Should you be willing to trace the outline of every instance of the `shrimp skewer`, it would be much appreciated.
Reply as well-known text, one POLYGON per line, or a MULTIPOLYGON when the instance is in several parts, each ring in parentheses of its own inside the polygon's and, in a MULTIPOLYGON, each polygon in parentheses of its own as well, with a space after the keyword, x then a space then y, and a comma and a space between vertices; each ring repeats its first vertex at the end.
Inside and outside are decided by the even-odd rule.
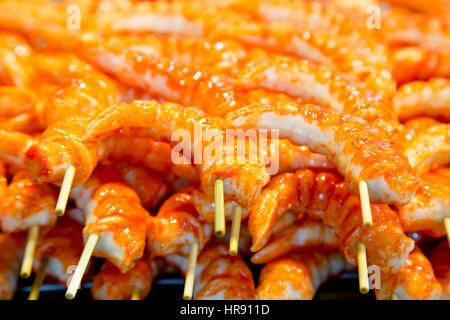
POLYGON ((309 170, 300 170, 293 174, 283 174, 268 184, 267 191, 263 190, 261 201, 254 205, 249 215, 249 229, 253 236, 253 242, 252 251, 256 251, 262 248, 268 241, 274 224, 278 216, 283 214, 287 210, 300 213, 305 213, 313 219, 321 219, 325 224, 333 229, 340 241, 340 245, 348 262, 356 266, 357 248, 359 243, 364 244, 367 254, 367 260, 369 264, 376 264, 386 273, 394 272, 402 268, 407 259, 409 252, 413 250, 414 243, 410 238, 406 237, 402 228, 397 214, 386 205, 371 204, 371 208, 373 215, 373 225, 370 229, 363 227, 361 221, 361 206, 358 198, 350 193, 340 177, 331 173, 315 173, 309 170), (264 199, 276 198, 281 193, 291 196, 283 198, 284 205, 270 207, 269 211, 263 209, 264 199))
POLYGON ((388 135, 358 118, 319 108, 312 105, 301 105, 288 104, 275 106, 253 106, 241 109, 229 114, 226 120, 231 127, 266 129, 278 129, 280 138, 289 138, 292 142, 306 145, 313 151, 326 154, 345 178, 351 192, 357 193, 359 183, 362 179, 367 182, 371 201, 389 203, 398 203, 405 204, 411 199, 418 187, 417 180, 412 174, 411 168, 406 158, 401 155, 400 150, 393 146, 388 135))
POLYGON ((107 168, 99 168, 95 174, 83 185, 79 186, 72 190, 78 206, 85 212, 86 220, 83 232, 86 244, 76 270, 66 293, 67 298, 73 299, 86 266, 91 254, 106 258, 124 273, 133 266, 133 262, 142 257, 144 251, 147 225, 148 213, 141 205, 140 200, 136 192, 124 183, 119 173, 107 168), (88 261, 83 260, 86 256, 88 261))
POLYGON ((212 232, 211 224, 205 223, 198 214, 193 204, 192 194, 193 190, 193 186, 187 186, 174 194, 165 201, 154 218, 149 219, 148 232, 148 247, 151 253, 156 256, 172 256, 177 260, 186 261, 186 269, 181 269, 187 272, 183 299, 191 299, 193 294, 194 280, 196 272, 197 254, 211 238, 212 232), (186 260, 187 254, 190 257, 186 260))
POLYGON ((28 229, 28 237, 21 272, 21 277, 28 278, 31 273, 32 264, 35 247, 38 237, 40 228, 45 227, 53 227, 56 221, 56 216, 54 213, 54 207, 56 204, 56 194, 50 186, 34 183, 27 172, 21 171, 16 174, 7 191, 5 200, 2 204, 0 209, 1 215, 1 227, 4 232, 16 232, 23 231, 28 229))
MULTIPOLYGON (((33 269, 37 274, 42 273, 42 280, 47 277, 57 280, 59 283, 66 284, 69 278, 72 267, 76 265, 77 261, 83 250, 82 228, 81 224, 68 218, 60 218, 56 224, 38 243, 36 249, 36 254, 33 263, 33 269)), ((34 301, 38 299, 40 287, 33 284, 33 289, 29 292, 34 301)), ((35 281, 38 280, 36 276, 35 281)))
POLYGON ((124 82, 137 86, 176 102, 184 104, 196 105, 213 115, 224 116, 229 111, 242 106, 258 102, 267 103, 275 103, 281 99, 291 103, 300 98, 327 107, 356 114, 369 120, 384 118, 388 121, 396 121, 395 116, 390 111, 385 102, 379 100, 385 97, 389 98, 394 93, 395 87, 391 86, 389 96, 375 90, 379 78, 371 82, 367 79, 363 81, 351 75, 336 73, 324 66, 316 66, 305 60, 298 60, 268 53, 257 49, 249 51, 232 43, 203 40, 200 45, 191 39, 170 39, 165 41, 158 38, 145 39, 137 43, 132 42, 131 46, 117 45, 118 40, 83 40, 81 47, 81 53, 83 57, 100 68, 115 75, 124 82), (199 55, 210 61, 212 66, 205 67, 197 61, 199 55), (220 107, 212 108, 206 97, 213 97, 220 107), (193 61, 186 61, 186 56, 194 55, 193 61), (165 43, 175 49, 167 49, 165 43), (281 94, 291 95, 291 99, 281 94), (280 92, 276 96, 272 91, 280 92), (194 53, 186 54, 186 50, 194 53))
MULTIPOLYGON (((209 243, 202 251, 198 258, 197 266, 195 274, 194 296, 194 300, 252 300, 256 298, 253 276, 250 270, 243 260, 240 255, 234 256, 230 256, 224 243, 219 241, 214 241, 209 243)), ((166 256, 167 261, 175 265, 184 273, 187 266, 187 259, 178 255, 166 256)))
POLYGON ((198 213, 194 205, 193 196, 195 189, 193 186, 188 186, 180 190, 164 201, 155 217, 149 219, 148 226, 147 241, 148 249, 154 256, 166 256, 174 254, 185 256, 189 254, 191 243, 196 242, 199 244, 199 249, 202 250, 204 246, 209 240, 212 234, 211 222, 207 223, 198 213))
POLYGON ((250 207, 258 196, 261 188, 268 182, 269 176, 266 172, 262 157, 258 154, 250 156, 251 150, 258 150, 253 140, 237 137, 231 138, 242 139, 245 144, 244 154, 240 155, 235 151, 237 147, 225 144, 226 138, 223 128, 223 120, 219 118, 206 116, 202 111, 194 108, 183 108, 178 105, 170 103, 159 104, 154 101, 137 101, 130 104, 120 104, 106 109, 96 117, 93 118, 87 129, 84 139, 87 142, 100 139, 108 133, 125 127, 133 128, 132 132, 123 132, 127 135, 154 139, 162 141, 171 142, 172 132, 178 129, 183 129, 190 133, 190 141, 185 141, 197 157, 202 155, 202 163, 199 167, 201 174, 201 183, 202 189, 212 200, 214 193, 214 180, 223 179, 225 200, 231 200, 235 201, 244 208, 250 207), (193 128, 197 125, 201 129, 207 131, 212 142, 207 147, 203 145, 201 150, 192 139, 196 136, 193 128), (208 152, 220 150, 222 150, 223 159, 213 159, 208 152), (226 163, 232 163, 233 173, 224 175, 224 171, 230 171, 230 166, 226 169, 226 163), (126 121, 122 123, 124 113, 130 115, 126 121), (114 118, 115 125, 111 125, 110 121, 114 118), (164 122, 167 125, 161 126, 164 122))

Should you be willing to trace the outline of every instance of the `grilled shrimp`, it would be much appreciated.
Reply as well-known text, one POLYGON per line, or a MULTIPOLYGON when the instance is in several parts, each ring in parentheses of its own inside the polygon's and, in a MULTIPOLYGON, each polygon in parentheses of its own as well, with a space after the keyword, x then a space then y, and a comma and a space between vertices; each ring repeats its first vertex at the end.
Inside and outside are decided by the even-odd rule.
POLYGON ((43 57, 42 54, 37 62, 42 62, 43 66, 47 65, 52 66, 56 64, 56 68, 54 78, 60 77, 63 79, 54 79, 61 81, 54 92, 49 95, 39 106, 38 113, 44 128, 57 122, 78 114, 94 114, 106 106, 118 102, 120 95, 120 91, 118 86, 113 80, 79 60, 75 57, 62 55, 60 56, 43 57), (42 61, 46 59, 51 61, 42 61))
POLYGON ((58 219, 58 220, 55 226, 40 239, 37 245, 33 263, 33 268, 36 273, 39 270, 42 259, 46 256, 48 256, 48 264, 45 270, 45 275, 65 285, 70 276, 71 272, 70 268, 76 266, 83 250, 82 225, 75 220, 65 217, 58 219))
POLYGON ((443 290, 443 294, 442 298, 448 300, 450 299, 450 250, 449 245, 447 239, 443 239, 434 250, 430 257, 430 261, 434 270, 437 279, 442 286, 443 290))
POLYGON ((97 234, 99 238, 93 253, 94 256, 106 258, 123 272, 130 269, 135 261, 142 257, 144 252, 147 227, 148 213, 142 206, 139 198, 136 192, 124 182, 119 172, 107 167, 99 167, 85 184, 77 186, 71 190, 71 197, 75 198, 76 205, 84 211, 86 218, 83 234, 85 239, 92 234, 97 234))
POLYGON ((440 298, 442 294, 442 286, 436 279, 434 275, 432 266, 424 254, 417 248, 411 252, 404 266, 397 272, 390 274, 381 273, 380 289, 375 289, 376 298, 382 300, 391 299, 394 293, 399 300, 435 300, 440 298))
POLYGON ((254 253, 259 250, 268 242, 274 225, 278 217, 288 211, 295 205, 298 198, 297 187, 297 182, 292 173, 286 173, 274 177, 264 189, 256 201, 251 210, 248 225, 249 230, 252 235, 253 243, 251 249, 254 253))
MULTIPOLYGON (((174 163, 172 160, 172 149, 169 143, 148 139, 124 137, 119 135, 115 135, 98 141, 96 145, 98 155, 101 160, 125 162, 132 164, 142 164, 149 168, 166 174, 172 172, 178 176, 186 179, 190 181, 198 181, 198 170, 186 160, 186 163, 174 163)), ((321 165, 321 158, 317 155, 317 165, 321 165)))
POLYGON ((287 254, 296 249, 312 248, 317 248, 317 247, 331 251, 339 249, 339 241, 333 229, 325 225, 321 222, 307 218, 304 218, 274 235, 266 245, 262 249, 255 253, 251 258, 252 263, 259 264, 264 264, 275 259, 287 254))
POLYGON ((96 165, 98 160, 95 145, 83 143, 82 138, 85 132, 89 117, 83 116, 74 116, 48 127, 33 143, 25 152, 25 157, 24 162, 31 174, 34 180, 40 183, 50 183, 58 185, 62 183, 66 168, 70 165, 76 167, 76 172, 73 183, 74 186, 84 183, 88 179, 96 165))
MULTIPOLYGON (((197 259, 197 263, 194 286, 194 300, 252 300, 256 298, 253 277, 252 273, 240 255, 234 256, 229 255, 226 245, 221 240, 216 240, 207 244, 197 259)), ((171 255, 166 258, 168 262, 174 264, 183 274, 187 269, 187 258, 177 255, 171 255)))
MULTIPOLYGON (((83 39, 79 50, 82 57, 105 72, 115 75, 120 80, 128 85, 140 88, 154 95, 159 96, 165 99, 186 105, 198 106, 209 114, 223 117, 228 112, 241 106, 254 103, 275 102, 279 100, 288 102, 296 100, 279 93, 274 93, 263 89, 241 90, 236 90, 228 77, 239 70, 239 63, 231 64, 225 59, 218 57, 218 61, 214 61, 212 67, 206 67, 202 65, 197 65, 193 62, 185 62, 185 58, 181 58, 176 55, 187 55, 182 49, 173 56, 168 57, 153 53, 157 48, 145 41, 128 47, 114 41, 105 41, 97 38, 91 39, 83 39), (212 98, 216 103, 211 104, 212 98)), ((208 49, 206 55, 210 60, 214 60, 215 49, 208 49)))
POLYGON ((399 206, 397 209, 403 227, 406 232, 420 232, 435 237, 441 237, 445 235, 445 229, 443 221, 446 217, 450 217, 450 168, 441 168, 426 173, 421 176, 421 185, 415 195, 409 203, 404 206, 399 206))
POLYGON ((53 227, 56 221, 56 217, 54 210, 56 203, 57 195, 50 185, 37 184, 32 181, 29 174, 25 171, 20 171, 14 177, 8 188, 5 196, 0 207, 1 217, 1 227, 4 232, 18 232, 26 230, 32 226, 37 225, 43 227, 53 227))
POLYGON ((81 139, 85 132, 86 124, 89 120, 89 116, 79 116, 60 121, 49 127, 36 139, 24 134, 0 131, 0 137, 5 138, 0 145, 0 159, 7 161, 13 161, 20 165, 24 164, 29 170, 36 181, 61 185, 65 170, 71 164, 77 169, 73 184, 75 186, 85 182, 91 174, 97 163, 112 161, 130 162, 132 164, 140 163, 152 169, 166 173, 172 171, 176 174, 189 180, 196 181, 198 177, 197 169, 188 163, 174 164, 171 159, 171 147, 166 143, 154 141, 150 139, 131 139, 122 137, 118 135, 112 135, 90 143, 86 143, 81 139))
POLYGON ((12 299, 16 290, 22 253, 24 240, 20 235, 13 235, 4 233, 0 233, 0 250, 2 253, 0 257, 0 300, 8 300, 12 299))
POLYGON ((408 159, 411 166, 416 174, 421 174, 450 163, 450 126, 430 118, 417 118, 407 122, 402 129, 394 136, 393 141, 402 151, 404 156, 408 159))
POLYGON ((223 129, 223 119, 209 116, 196 108, 183 108, 177 104, 169 103, 159 104, 154 101, 136 101, 130 104, 119 104, 106 109, 93 118, 87 129, 84 139, 87 142, 100 139, 109 133, 122 129, 122 134, 168 142, 173 145, 172 134, 176 129, 178 134, 182 132, 178 129, 188 130, 183 132, 184 137, 189 133, 189 139, 183 138, 182 143, 187 146, 192 155, 194 162, 198 163, 198 156, 203 161, 198 167, 201 173, 201 183, 202 189, 210 199, 213 199, 214 189, 214 182, 219 178, 223 180, 225 200, 231 200, 236 202, 244 208, 249 208, 258 196, 261 189, 269 180, 269 176, 266 170, 264 160, 253 140, 237 136, 227 136, 232 141, 237 140, 237 144, 226 143, 227 137, 226 133, 223 129), (210 139, 208 145, 197 143, 198 135, 198 130, 204 130, 210 139), (244 145, 244 151, 241 146, 240 140, 244 145))
POLYGON ((262 268, 259 278, 258 285, 256 289, 257 297, 262 300, 312 300, 319 286, 331 276, 335 276, 346 270, 353 268, 347 264, 343 256, 337 252, 329 253, 318 251, 305 252, 297 252, 268 263, 262 268))
POLYGON ((15 87, 9 86, 0 86, 0 117, 10 117, 17 116, 23 114, 28 114, 33 112, 36 101, 36 99, 32 91, 28 89, 23 89, 15 87))
POLYGON ((432 49, 423 48, 418 46, 411 46, 407 47, 401 47, 394 50, 393 51, 391 59, 393 62, 393 69, 392 76, 400 85, 411 81, 422 80, 427 80, 438 77, 446 78, 450 77, 450 50, 441 50, 437 51, 432 49))
POLYGON ((35 139, 30 135, 18 132, 14 132, 5 130, 0 130, 0 160, 7 164, 14 165, 17 167, 23 167, 25 159, 24 155, 26 151, 31 146, 35 139))
POLYGON ((370 200, 377 202, 405 204, 411 199, 418 187, 418 179, 412 175, 412 170, 406 158, 402 156, 400 151, 397 147, 393 146, 389 135, 366 122, 358 118, 310 105, 281 104, 276 106, 252 106, 240 109, 227 115, 226 121, 230 127, 265 129, 278 129, 280 138, 288 138, 294 143, 305 144, 314 152, 325 153, 345 178, 351 192, 358 194, 358 182, 364 180, 368 183, 370 200))
POLYGON ((376 72, 385 68, 387 60, 383 47, 370 44, 360 37, 348 35, 336 35, 332 37, 326 32, 319 30, 313 30, 303 25, 303 32, 289 23, 283 21, 269 22, 263 22, 252 20, 245 14, 239 14, 225 7, 218 8, 205 1, 191 1, 188 5, 180 1, 165 2, 156 1, 152 3, 141 3, 129 14, 125 13, 122 17, 106 19, 103 23, 111 32, 153 32, 165 34, 172 33, 183 35, 204 36, 233 39, 243 43, 248 46, 264 47, 270 50, 295 55, 312 60, 319 63, 337 66, 345 71, 362 72, 365 66, 376 72), (360 65, 352 63, 359 60, 360 65))
POLYGON ((150 291, 154 277, 154 270, 152 270, 152 266, 147 257, 144 257, 136 261, 133 267, 125 273, 122 273, 119 269, 109 262, 105 262, 102 268, 102 270, 93 277, 91 292, 92 297, 97 300, 129 300, 135 290, 138 290, 140 299, 142 299, 146 297, 150 291))
POLYGON ((423 81, 418 81, 406 84, 400 87, 395 96, 393 103, 397 114, 401 120, 409 119, 420 116, 425 116, 439 118, 446 120, 450 120, 450 80, 442 78, 437 78, 425 82, 423 81))
POLYGON ((201 249, 208 242, 212 234, 212 224, 204 221, 198 214, 193 203, 193 186, 187 186, 174 194, 165 201, 160 207, 156 216, 149 219, 147 241, 148 248, 153 255, 158 256, 178 255, 187 256, 192 242, 197 241, 201 249))
MULTIPOLYGON (((340 241, 340 245, 348 262, 356 266, 356 250, 358 241, 366 245, 368 263, 379 265, 384 272, 391 272, 399 270, 404 264, 410 251, 414 249, 414 242, 405 235, 396 212, 392 210, 386 205, 371 204, 371 208, 374 225, 370 228, 363 227, 361 214, 360 201, 358 197, 351 194, 346 186, 337 175, 330 173, 315 173, 309 170, 300 170, 293 174, 283 174, 283 179, 279 179, 279 183, 269 184, 271 192, 276 196, 281 190, 286 194, 294 193, 295 197, 283 198, 293 200, 288 205, 290 209, 300 213, 306 213, 314 219, 322 219, 325 225, 333 229, 340 241)), ((263 211, 255 211, 257 221, 253 221, 252 211, 258 209, 254 206, 249 216, 249 227, 251 221, 254 226, 264 226, 261 230, 249 228, 258 239, 265 239, 252 248, 256 250, 261 249, 270 237, 271 229, 264 221, 275 218, 265 216, 263 211), (266 238, 260 237, 261 232, 266 238)), ((278 215, 277 210, 270 210, 271 215, 278 215)))
POLYGON ((266 59, 256 60, 247 64, 237 76, 236 85, 248 88, 259 87, 284 93, 294 97, 299 97, 307 102, 314 103, 320 106, 352 114, 370 121, 383 119, 395 128, 397 118, 392 113, 384 99, 392 95, 396 89, 393 85, 388 96, 381 94, 373 89, 374 85, 367 80, 363 82, 347 74, 340 74, 333 72, 328 67, 312 65, 309 60, 297 60, 287 57, 274 57, 270 60, 266 59))
POLYGON ((32 51, 26 40, 16 34, 4 32, 0 32, 0 84, 8 86, 13 86, 22 89, 31 88, 34 75, 34 71, 32 51))
POLYGON ((120 172, 125 182, 131 186, 135 190, 139 197, 143 206, 146 207, 155 207, 169 194, 169 186, 163 181, 162 177, 155 172, 151 171, 144 167, 121 163, 115 166, 120 172))

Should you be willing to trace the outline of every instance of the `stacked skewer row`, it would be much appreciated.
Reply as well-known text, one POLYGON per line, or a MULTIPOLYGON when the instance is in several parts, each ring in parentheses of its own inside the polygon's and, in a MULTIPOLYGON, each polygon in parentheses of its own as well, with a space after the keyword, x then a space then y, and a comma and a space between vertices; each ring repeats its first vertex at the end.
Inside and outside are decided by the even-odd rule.
POLYGON ((92 281, 91 295, 96 299, 145 299, 156 276, 178 269, 186 278, 183 299, 313 299, 319 286, 331 277, 357 268, 361 294, 374 288, 377 299, 448 299, 450 295, 450 41, 449 8, 445 0, 379 1, 240 0, 144 1, 123 0, 0 1, 0 223, 0 299, 12 299, 19 279, 35 274, 29 299, 37 299, 43 281, 54 281, 67 285, 66 298, 73 299, 83 281, 92 281), (379 28, 369 25, 368 7, 379 8, 379 28), (378 286, 369 284, 368 269, 378 270, 378 286), (253 140, 240 133, 250 129, 266 135, 253 140), (254 279, 249 263, 263 265, 258 279, 254 279), (105 262, 98 273, 90 262, 95 258, 105 262), (187 148, 178 150, 181 136, 187 148), (209 133, 198 139, 198 132, 209 133))

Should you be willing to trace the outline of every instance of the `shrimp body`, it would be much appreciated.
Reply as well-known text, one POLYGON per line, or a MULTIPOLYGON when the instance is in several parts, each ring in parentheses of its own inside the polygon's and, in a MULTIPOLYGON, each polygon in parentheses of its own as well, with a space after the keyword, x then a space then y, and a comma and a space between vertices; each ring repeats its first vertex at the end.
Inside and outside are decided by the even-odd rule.
POLYGON ((450 163, 450 126, 430 118, 416 118, 407 122, 402 129, 394 138, 394 141, 399 147, 403 151, 403 155, 408 159, 411 166, 416 174, 421 174, 450 163))
POLYGON ((252 273, 240 255, 231 257, 226 250, 226 246, 222 243, 217 244, 211 243, 203 250, 198 259, 198 263, 199 271, 195 280, 195 285, 194 300, 251 300, 255 299, 255 290, 252 273))
MULTIPOLYGON (((404 234, 400 221, 395 211, 391 210, 387 205, 371 204, 373 225, 370 229, 363 227, 361 213, 360 202, 358 197, 351 194, 344 183, 337 175, 330 173, 315 173, 309 170, 300 170, 293 174, 283 174, 283 179, 288 181, 271 184, 269 182, 269 187, 275 190, 275 195, 282 191, 286 194, 297 193, 297 198, 292 197, 289 207, 296 212, 305 213, 315 219, 322 219, 325 225, 333 229, 340 241, 340 245, 349 263, 356 265, 357 245, 360 241, 366 246, 368 262, 378 265, 385 272, 397 271, 402 267, 414 246, 414 242, 404 234)), ((258 229, 253 229, 256 239, 260 239, 259 233, 264 234, 264 240, 256 247, 251 247, 255 250, 262 248, 269 238, 272 228, 265 223, 266 220, 276 221, 278 210, 258 210, 257 207, 253 207, 249 217, 249 224, 265 226, 258 229), (254 209, 256 215, 252 214, 254 209)), ((274 204, 272 208, 278 208, 274 204)))
POLYGON ((393 59, 393 70, 392 75, 398 84, 404 84, 408 82, 420 80, 429 80, 435 78, 448 78, 450 75, 450 69, 449 65, 450 61, 450 50, 436 50, 425 48, 418 46, 410 46, 397 49, 392 53, 391 61, 393 59))
POLYGON ((296 182, 292 173, 286 173, 274 177, 264 189, 251 210, 248 225, 249 230, 252 235, 253 243, 251 250, 255 252, 262 248, 268 241, 273 227, 276 221, 280 215, 286 212, 296 204, 298 197, 296 182))
MULTIPOLYGON (((212 241, 206 245, 198 257, 195 275, 194 290, 194 300, 252 300, 256 298, 255 293, 255 288, 252 273, 240 255, 234 256, 230 256, 224 243, 220 241, 212 241)), ((187 269, 187 258, 179 255, 171 255, 166 258, 168 262, 178 267, 181 272, 185 273, 187 269)))
POLYGON ((166 174, 172 172, 176 175, 191 181, 199 181, 197 168, 190 164, 186 158, 186 163, 174 163, 172 160, 172 149, 169 143, 149 139, 125 137, 118 135, 114 135, 97 141, 96 145, 98 157, 100 162, 107 161, 112 161, 125 162, 133 165, 137 164, 141 164, 156 171, 166 174))
POLYGON ((338 250, 340 243, 334 231, 329 227, 325 226, 322 222, 306 218, 295 222, 294 224, 275 234, 265 246, 251 257, 252 263, 259 264, 264 264, 275 259, 287 254, 295 249, 314 248, 320 248, 332 251, 333 250, 338 250))
POLYGON ((57 185, 61 184, 67 167, 72 164, 76 169, 76 174, 74 178, 73 185, 75 186, 85 182, 89 177, 97 163, 97 155, 95 145, 83 143, 82 138, 85 132, 86 123, 90 119, 87 117, 79 116, 77 117, 72 117, 48 127, 30 147, 25 151, 25 164, 35 180, 40 183, 52 183, 57 185))
POLYGON ((266 129, 278 129, 280 138, 288 138, 294 143, 306 145, 313 151, 325 154, 336 165, 338 170, 345 178, 350 190, 357 195, 359 181, 364 180, 368 183, 370 200, 377 202, 405 204, 411 199, 418 187, 417 178, 412 175, 411 167, 406 158, 402 156, 399 149, 392 145, 389 135, 359 118, 309 105, 280 104, 276 106, 252 106, 240 109, 228 115, 226 119, 230 127, 266 129))
POLYGON ((94 276, 92 284, 91 293, 92 297, 97 300, 129 300, 135 290, 139 290, 139 295, 142 299, 147 296, 150 291, 154 277, 154 273, 150 264, 145 257, 136 261, 133 267, 125 273, 122 273, 119 269, 109 262, 105 262, 100 272, 94 276))
POLYGON ((45 275, 65 285, 70 276, 71 272, 70 268, 76 266, 83 250, 82 225, 68 218, 62 218, 57 221, 55 226, 40 240, 36 248, 36 252, 33 263, 33 268, 36 273, 39 269, 42 259, 46 256, 48 256, 48 264, 45 270, 45 275))
POLYGON ((436 279, 434 275, 432 266, 426 257, 417 247, 415 250, 410 253, 405 265, 398 271, 392 274, 382 274, 381 277, 380 289, 376 289, 375 291, 377 299, 382 300, 391 299, 392 294, 396 295, 399 300, 435 300, 440 298, 442 294, 442 289, 441 285, 436 279))
POLYGON ((0 130, 0 158, 4 163, 15 166, 20 168, 24 166, 25 157, 24 154, 33 143, 35 141, 33 137, 27 134, 18 132, 14 132, 5 130, 0 130))
POLYGON ((86 183, 71 190, 71 196, 75 198, 78 207, 84 210, 86 217, 85 226, 83 230, 83 235, 85 239, 92 234, 98 235, 99 239, 93 253, 94 256, 106 258, 123 272, 132 267, 134 261, 142 257, 144 252, 147 227, 148 212, 143 208, 136 192, 123 182, 122 176, 116 171, 106 167, 100 167, 90 178, 86 183))
POLYGON ((0 300, 9 300, 13 298, 17 285, 18 278, 21 258, 23 249, 24 240, 21 236, 12 235, 4 233, 0 233, 0 249, 2 253, 0 260, 0 300))
POLYGON ((435 237, 441 237, 445 235, 445 229, 443 221, 446 217, 450 217, 450 168, 440 168, 421 175, 421 185, 416 194, 408 204, 397 208, 403 227, 406 232, 420 232, 435 237))
POLYGON ((417 81, 401 86, 397 92, 393 101, 396 112, 400 119, 407 119, 420 116, 426 116, 450 120, 450 80, 442 78, 437 78, 425 82, 423 81, 417 81))
POLYGON ((94 114, 106 106, 117 102, 119 95, 119 90, 114 82, 98 72, 90 71, 84 71, 82 75, 73 76, 60 85, 44 102, 41 107, 43 126, 46 127, 55 123, 60 120, 64 120, 76 114, 94 114))
POLYGON ((187 186, 174 194, 165 201, 160 207, 156 216, 149 219, 147 242, 150 252, 157 256, 165 256, 177 254, 184 256, 188 256, 190 245, 193 241, 197 241, 201 249, 208 241, 212 234, 212 227, 211 223, 206 223, 198 214, 193 203, 193 187, 187 186))
POLYGON ((265 265, 261 271, 258 284, 256 291, 258 298, 264 300, 312 300, 319 286, 331 276, 337 275, 343 271, 351 269, 341 254, 337 253, 324 253, 320 251, 302 252, 294 253, 288 256, 280 258, 265 265))
POLYGON ((395 90, 393 86, 388 96, 373 89, 374 85, 348 74, 338 74, 324 66, 316 66, 308 60, 297 60, 287 57, 277 57, 270 59, 262 59, 253 61, 247 64, 237 76, 236 85, 248 88, 259 87, 284 93, 294 97, 302 98, 306 102, 313 103, 323 107, 355 115, 370 121, 382 119, 392 126, 396 125, 396 117, 392 113, 387 103, 383 99, 389 98, 395 90))
POLYGON ((0 209, 1 215, 1 227, 4 232, 17 232, 26 230, 32 226, 37 225, 43 227, 52 227, 56 221, 56 217, 54 210, 56 204, 57 194, 50 186, 42 184, 38 184, 32 181, 28 173, 24 171, 20 171, 15 176, 8 188, 6 195, 0 209))
POLYGON ((218 179, 223 179, 225 200, 231 200, 246 208, 250 207, 258 196, 262 187, 269 181, 262 154, 251 152, 258 149, 253 140, 235 136, 228 137, 222 128, 223 122, 222 118, 208 116, 203 112, 194 108, 184 108, 176 104, 170 103, 159 104, 155 101, 136 101, 130 104, 119 104, 106 109, 95 117, 88 126, 84 139, 87 142, 98 139, 114 131, 122 129, 122 134, 174 143, 172 139, 172 132, 182 129, 190 133, 189 140, 183 138, 183 142, 193 154, 183 156, 191 156, 195 163, 200 156, 202 161, 198 167, 201 173, 201 183, 202 189, 210 199, 213 199, 214 191, 214 182, 218 179), (206 131, 212 143, 199 145, 193 140, 199 128, 206 131), (240 144, 239 140, 237 145, 226 143, 227 139, 243 140, 245 150, 239 149, 240 144))
POLYGON ((154 208, 166 197, 169 191, 169 187, 157 173, 153 172, 142 166, 133 166, 123 163, 116 166, 116 167, 120 172, 125 182, 135 190, 141 200, 142 206, 154 208))
POLYGON ((30 88, 34 75, 34 70, 32 56, 32 51, 28 43, 20 36, 13 33, 2 32, 0 35, 0 84, 8 86, 13 86, 21 89, 30 88))

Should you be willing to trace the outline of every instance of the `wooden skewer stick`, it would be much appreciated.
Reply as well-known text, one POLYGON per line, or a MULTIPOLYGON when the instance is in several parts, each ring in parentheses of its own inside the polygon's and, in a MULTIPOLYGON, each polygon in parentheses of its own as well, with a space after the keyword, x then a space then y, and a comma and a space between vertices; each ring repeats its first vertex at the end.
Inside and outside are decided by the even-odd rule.
POLYGON ((214 183, 215 213, 214 232, 217 237, 223 237, 225 234, 225 221, 224 206, 224 202, 223 181, 220 179, 216 179, 214 183))
POLYGON ((90 234, 87 240, 80 258, 65 295, 67 299, 74 299, 76 295, 77 291, 80 286, 81 281, 86 269, 93 251, 98 241, 99 237, 97 234, 90 234))
POLYGON ((443 220, 447 236, 447 238, 450 246, 450 219, 449 217, 445 217, 447 218, 443 218, 445 219, 443 220))
POLYGON ((188 261, 188 265, 186 274, 184 291, 183 295, 183 299, 186 300, 191 300, 193 295, 193 291, 195 278, 195 272, 197 260, 198 252, 198 242, 196 241, 191 244, 190 249, 188 261))
POLYGON ((39 233, 39 227, 40 226, 36 225, 29 228, 24 253, 20 274, 22 278, 27 278, 30 276, 31 272, 33 259, 37 241, 39 233))
POLYGON ((60 216, 64 215, 65 210, 69 196, 71 188, 75 173, 75 169, 76 168, 71 165, 69 165, 66 170, 65 173, 61 187, 55 210, 55 215, 60 216))
POLYGON ((358 271, 359 277, 359 284, 360 292, 364 294, 368 293, 369 289, 368 276, 368 272, 366 256, 366 249, 363 243, 358 243, 357 248, 358 271))
POLYGON ((28 298, 28 300, 38 300, 38 299, 40 292, 40 288, 43 282, 45 277, 45 273, 49 260, 49 256, 44 256, 44 257, 41 262, 40 266, 33 283, 28 298))
POLYGON ((234 214, 232 222, 231 234, 229 250, 229 254, 233 256, 236 256, 238 252, 239 238, 241 221, 242 209, 239 205, 237 205, 234 210, 234 214))
POLYGON ((135 288, 133 291, 131 296, 131 300, 141 300, 140 294, 140 290, 139 288, 135 288))
POLYGON ((368 228, 372 227, 373 224, 371 211, 370 202, 367 183, 363 180, 362 179, 359 183, 360 199, 361 205, 362 217, 363 225, 368 228))

